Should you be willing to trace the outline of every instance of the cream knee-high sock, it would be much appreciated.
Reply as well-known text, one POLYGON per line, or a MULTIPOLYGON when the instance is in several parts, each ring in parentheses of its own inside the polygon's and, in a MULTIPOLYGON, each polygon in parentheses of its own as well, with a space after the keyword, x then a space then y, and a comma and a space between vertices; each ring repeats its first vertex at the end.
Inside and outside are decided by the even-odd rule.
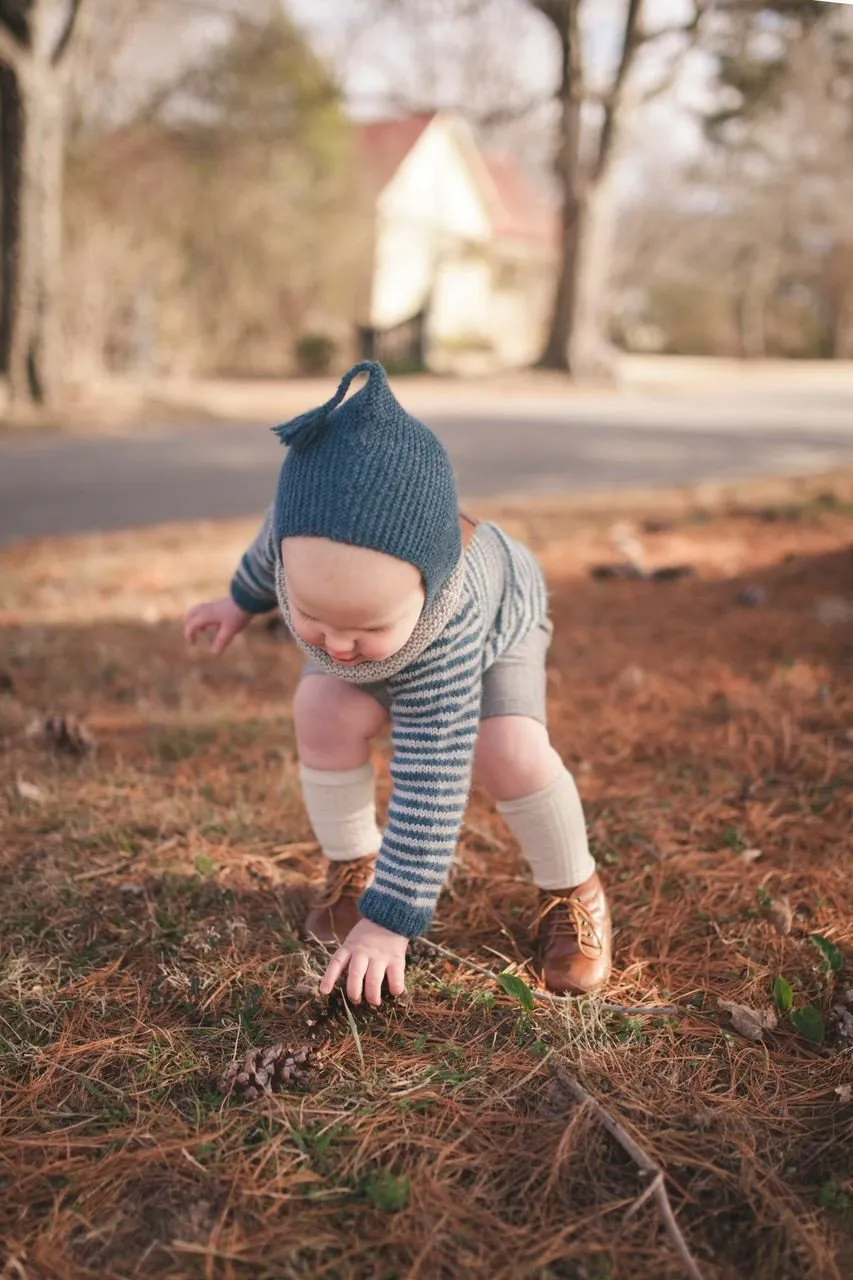
POLYGON ((348 861, 378 853, 382 839, 376 820, 374 771, 371 763, 356 769, 341 771, 325 771, 299 766, 304 801, 312 828, 325 856, 333 861, 348 861))
POLYGON ((518 841, 531 869, 534 881, 540 889, 555 890, 580 885, 596 870, 596 864, 589 851, 584 815, 578 791, 572 775, 564 768, 555 780, 544 789, 517 800, 497 803, 497 809, 518 841))

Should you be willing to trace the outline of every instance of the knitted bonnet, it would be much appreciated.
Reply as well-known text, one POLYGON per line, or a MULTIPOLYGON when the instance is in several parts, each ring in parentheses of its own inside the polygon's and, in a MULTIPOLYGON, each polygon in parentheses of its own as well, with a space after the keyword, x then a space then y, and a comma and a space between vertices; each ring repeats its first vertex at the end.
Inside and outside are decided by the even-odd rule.
POLYGON ((278 437, 289 449, 281 468, 274 508, 274 534, 278 546, 284 537, 315 536, 383 552, 416 566, 423 576, 428 607, 458 565, 462 551, 455 478, 447 452, 435 435, 397 402, 380 363, 365 362, 355 365, 343 378, 335 395, 327 403, 273 429, 278 437), (344 398, 355 376, 366 372, 368 382, 348 399, 344 398))

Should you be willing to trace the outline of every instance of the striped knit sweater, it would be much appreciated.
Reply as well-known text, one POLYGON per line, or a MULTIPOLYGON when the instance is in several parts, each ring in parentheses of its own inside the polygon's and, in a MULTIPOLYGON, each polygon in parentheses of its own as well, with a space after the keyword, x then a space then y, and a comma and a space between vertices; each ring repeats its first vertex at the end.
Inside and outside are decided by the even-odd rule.
MULTIPOLYGON (((480 524, 455 573, 424 613, 409 642, 390 659, 351 666, 335 664, 324 651, 295 637, 301 648, 325 670, 351 683, 364 684, 386 679, 391 699, 392 748, 392 789, 387 824, 373 882, 359 901, 363 916, 399 934, 414 938, 428 929, 457 844, 470 788, 474 749, 478 732, 483 672, 547 617, 548 606, 545 579, 532 553, 492 523, 480 524)), ((232 599, 247 612, 262 613, 279 606, 293 632, 279 548, 274 545, 269 512, 260 532, 244 556, 231 584, 232 599)))

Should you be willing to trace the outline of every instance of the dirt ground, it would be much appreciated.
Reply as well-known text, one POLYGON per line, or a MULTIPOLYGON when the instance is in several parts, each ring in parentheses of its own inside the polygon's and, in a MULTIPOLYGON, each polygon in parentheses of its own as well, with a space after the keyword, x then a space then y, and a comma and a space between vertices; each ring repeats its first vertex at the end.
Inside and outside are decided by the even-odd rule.
MULTIPOLYGON (((534 544, 550 576, 556 632, 549 679, 552 738, 577 777, 615 913, 616 976, 605 1000, 528 1004, 526 993, 417 944, 409 968, 409 997, 375 1015, 317 1003, 312 990, 323 958, 300 944, 297 925, 318 862, 299 796, 290 707, 301 660, 279 630, 258 623, 221 659, 184 648, 178 617, 186 604, 222 589, 253 522, 41 542, 0 557, 0 1236, 8 1280, 157 1277, 217 1280, 290 1277, 665 1280, 686 1274, 649 1183, 589 1103, 579 1103, 559 1073, 568 1071, 658 1166, 694 1266, 707 1280, 840 1278, 853 1272, 853 500, 840 486, 772 505, 719 511, 663 504, 616 531, 614 511, 506 510, 504 523, 534 544), (220 1083, 228 1062, 279 1042, 296 1062, 276 1093, 248 1099, 220 1083), (693 572, 671 581, 598 579, 589 572, 635 535, 650 569, 688 563, 693 572)), ((486 796, 475 793, 431 938, 457 956, 537 986, 529 924, 535 899, 518 854, 486 796)), ((381 799, 387 795, 387 742, 376 743, 381 799)))
MULTIPOLYGON (((529 369, 496 371, 478 376, 398 375, 394 383, 405 390, 406 407, 419 414, 489 411, 496 404, 524 404, 527 413, 537 403, 543 412, 564 407, 567 402, 591 403, 619 392, 630 401, 638 395, 719 397, 740 395, 748 405, 756 396, 795 394, 849 401, 853 394, 853 361, 742 360, 621 354, 609 383, 575 382, 563 374, 529 369)), ((78 435, 119 434, 164 427, 199 426, 205 424, 275 422, 313 407, 329 398, 341 369, 319 378, 234 378, 191 376, 86 375, 68 383, 60 404, 46 411, 14 408, 7 403, 6 385, 0 381, 0 435, 35 429, 59 430, 78 435)))

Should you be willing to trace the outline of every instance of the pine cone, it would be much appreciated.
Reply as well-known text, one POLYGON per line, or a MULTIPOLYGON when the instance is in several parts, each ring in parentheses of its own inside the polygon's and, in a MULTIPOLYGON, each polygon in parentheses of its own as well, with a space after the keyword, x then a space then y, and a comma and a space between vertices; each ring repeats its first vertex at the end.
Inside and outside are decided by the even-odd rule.
POLYGON ((235 1093, 240 1099, 251 1100, 305 1084, 320 1065, 314 1048, 304 1047, 294 1050, 288 1049, 280 1042, 263 1049, 252 1049, 247 1052, 242 1065, 235 1059, 229 1062, 220 1080, 220 1089, 227 1094, 235 1093))
MULTIPOLYGON (((336 986, 328 997, 319 996, 307 1006, 305 1021, 309 1038, 315 1042, 327 1039, 336 1030, 345 1030, 349 1028, 349 1019, 343 991, 336 986)), ((349 1001, 349 1011, 358 1028, 363 1029, 368 1027, 392 1008, 400 1003, 398 999, 388 993, 387 986, 383 980, 382 995, 382 1005, 375 1007, 363 1001, 358 1006, 349 1001)))
POLYGON ((416 965, 424 972, 435 975, 440 973, 447 962, 439 953, 435 951, 427 940, 422 938, 415 938, 410 944, 408 954, 409 962, 416 965))
POLYGON ((95 739, 85 725, 75 717, 54 715, 34 722, 28 729, 28 736, 41 745, 58 753, 81 758, 93 752, 96 746, 95 739))

